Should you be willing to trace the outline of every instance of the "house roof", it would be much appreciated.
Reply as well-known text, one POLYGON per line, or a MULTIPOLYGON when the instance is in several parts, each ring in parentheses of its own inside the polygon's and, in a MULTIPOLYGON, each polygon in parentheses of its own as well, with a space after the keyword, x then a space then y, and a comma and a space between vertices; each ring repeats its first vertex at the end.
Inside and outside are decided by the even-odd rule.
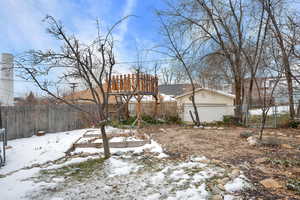
MULTIPOLYGON (((196 92, 203 91, 207 91, 219 94, 225 96, 230 97, 228 98, 233 98, 234 100, 235 96, 236 95, 229 94, 225 92, 217 90, 206 88, 198 88, 194 91, 196 92)), ((192 93, 192 91, 188 91, 190 92, 187 92, 175 97, 175 99, 181 98, 187 95, 193 94, 192 93)))
MULTIPOLYGON (((191 84, 171 84, 169 85, 159 85, 158 87, 158 91, 162 94, 169 95, 175 97, 183 94, 192 90, 192 88, 191 84)), ((195 84, 196 88, 201 87, 197 84, 195 84)))
MULTIPOLYGON (((80 102, 81 103, 90 103, 92 102, 88 100, 93 100, 93 96, 91 91, 90 89, 87 89, 79 91, 64 96, 64 99, 69 101, 74 100, 76 100, 80 102), (86 99, 84 100, 79 100, 81 99, 86 99)), ((110 97, 109 95, 108 103, 112 104, 116 104, 115 96, 111 95, 110 97)), ((96 91, 99 96, 100 100, 102 100, 102 93, 99 87, 95 88, 96 91)), ((106 86, 104 84, 104 90, 106 90, 106 86)))

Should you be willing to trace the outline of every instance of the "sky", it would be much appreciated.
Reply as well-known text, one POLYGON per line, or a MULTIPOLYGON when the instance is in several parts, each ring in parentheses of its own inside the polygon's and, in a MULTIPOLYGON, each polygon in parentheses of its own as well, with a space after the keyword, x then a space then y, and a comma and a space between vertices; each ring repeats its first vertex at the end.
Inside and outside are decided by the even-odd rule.
MULTIPOLYGON (((50 15, 62 21, 67 32, 75 35, 82 41, 88 42, 96 36, 96 19, 99 19, 102 27, 109 27, 117 21, 128 15, 134 15, 134 17, 130 17, 119 26, 114 32, 114 36, 117 41, 117 48, 116 52, 117 62, 131 62, 137 60, 136 49, 149 48, 156 45, 159 40, 159 25, 157 17, 155 15, 155 9, 161 9, 165 6, 163 1, 157 0, 0 0, 0 23, 1 27, 0 36, 0 53, 11 53, 17 56, 28 50, 33 49, 37 50, 58 49, 59 43, 46 33, 47 24, 43 20, 46 15, 50 15)), ((31 83, 21 81, 18 77, 15 77, 15 96, 21 96, 30 91, 38 91, 31 83)), ((117 71, 121 72, 128 72, 129 64, 118 65, 117 71)))

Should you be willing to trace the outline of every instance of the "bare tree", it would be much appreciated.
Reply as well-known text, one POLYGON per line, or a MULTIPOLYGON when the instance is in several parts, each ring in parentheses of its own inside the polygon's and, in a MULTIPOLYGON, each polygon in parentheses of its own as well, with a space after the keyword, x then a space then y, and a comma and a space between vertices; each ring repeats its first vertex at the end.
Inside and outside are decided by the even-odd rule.
POLYGON ((260 74, 262 77, 259 82, 257 77, 254 78, 254 82, 256 86, 258 89, 258 94, 259 102, 261 103, 260 107, 262 112, 261 117, 260 129, 259 134, 259 139, 262 140, 263 133, 270 109, 274 104, 274 94, 278 85, 278 84, 282 78, 283 70, 282 71, 282 67, 278 62, 274 63, 276 64, 272 63, 273 66, 269 67, 265 67, 261 72, 260 70, 260 74), (270 84, 270 77, 268 77, 269 74, 273 74, 274 72, 274 68, 277 68, 276 72, 276 76, 272 78, 272 84, 270 84))
POLYGON ((282 64, 284 67, 285 77, 287 82, 288 96, 289 102, 290 116, 293 120, 295 116, 294 101, 294 99, 293 94, 294 96, 293 87, 293 77, 291 67, 290 58, 293 52, 293 46, 290 46, 287 41, 285 36, 291 36, 289 32, 287 30, 285 26, 286 26, 288 20, 287 17, 282 15, 282 10, 284 7, 284 3, 286 3, 282 0, 259 0, 259 1, 268 14, 268 16, 270 19, 272 25, 271 28, 273 35, 273 36, 276 40, 277 45, 281 52, 281 60, 282 64))
POLYGON ((171 67, 167 66, 162 68, 161 69, 160 71, 162 79, 162 84, 164 85, 168 85, 173 83, 174 77, 174 72, 171 67))
POLYGON ((196 126, 200 126, 200 120, 197 108, 195 101, 195 92, 196 88, 195 83, 192 76, 191 69, 193 65, 191 56, 191 53, 193 50, 195 40, 190 42, 186 40, 184 32, 181 32, 175 29, 173 29, 164 22, 163 18, 159 15, 160 20, 162 25, 163 33, 166 39, 166 43, 165 43, 164 47, 166 50, 164 53, 169 56, 176 59, 182 66, 183 67, 185 72, 192 87, 192 92, 191 99, 194 110, 194 113, 190 112, 191 117, 193 121, 196 126))
POLYGON ((114 49, 114 41, 112 36, 112 32, 115 27, 125 19, 120 20, 109 29, 106 34, 102 35, 104 31, 100 29, 98 21, 97 24, 98 36, 89 44, 84 44, 74 35, 67 34, 61 22, 50 16, 46 16, 44 21, 48 23, 47 32, 62 44, 58 51, 52 50, 43 51, 39 50, 32 50, 28 52, 24 56, 20 58, 18 64, 20 67, 23 77, 34 81, 35 83, 42 91, 61 102, 66 104, 84 113, 96 123, 100 126, 102 137, 105 157, 108 158, 110 154, 108 139, 105 130, 105 126, 108 119, 108 108, 109 90, 111 82, 111 76, 113 68, 115 64, 114 49), (82 109, 78 104, 75 104, 61 96, 58 96, 53 90, 52 86, 55 84, 69 81, 70 79, 82 82, 88 89, 91 94, 92 98, 84 99, 76 99, 87 101, 96 105, 97 109, 96 114, 82 109), (104 79, 108 80, 106 84, 104 84, 104 79))
POLYGON ((234 92, 236 96, 235 101, 236 108, 235 115, 240 121, 242 118, 242 111, 241 106, 243 102, 243 79, 245 75, 245 63, 243 51, 246 41, 250 36, 246 34, 248 30, 247 23, 249 17, 244 9, 249 6, 246 1, 238 0, 230 0, 226 1, 220 0, 181 0, 176 5, 169 3, 169 10, 165 11, 164 14, 173 18, 173 22, 175 26, 180 27, 184 26, 193 33, 194 39, 197 39, 201 44, 205 42, 206 46, 207 54, 211 54, 215 52, 226 59, 232 75, 234 86, 234 92))

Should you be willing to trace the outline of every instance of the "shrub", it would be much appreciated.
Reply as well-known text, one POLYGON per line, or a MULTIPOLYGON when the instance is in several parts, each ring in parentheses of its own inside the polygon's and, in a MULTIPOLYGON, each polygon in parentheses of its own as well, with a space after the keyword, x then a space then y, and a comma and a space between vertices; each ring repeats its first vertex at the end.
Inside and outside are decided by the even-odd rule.
POLYGON ((292 120, 290 120, 288 124, 288 127, 293 128, 298 128, 299 124, 300 126, 300 121, 292 120))
POLYGON ((224 124, 231 125, 237 125, 238 123, 238 119, 235 117, 231 115, 225 115, 224 114, 223 119, 224 124))
POLYGON ((286 186, 288 187, 286 188, 295 192, 297 193, 295 194, 300 194, 300 179, 289 179, 286 186))
POLYGON ((182 124, 181 119, 177 116, 169 116, 167 117, 166 118, 166 123, 171 124, 182 124))

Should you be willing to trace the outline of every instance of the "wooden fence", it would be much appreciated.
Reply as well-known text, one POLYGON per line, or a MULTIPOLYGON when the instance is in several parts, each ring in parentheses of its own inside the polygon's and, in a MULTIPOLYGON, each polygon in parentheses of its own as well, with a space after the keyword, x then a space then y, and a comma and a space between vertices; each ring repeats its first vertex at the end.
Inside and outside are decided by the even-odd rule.
MULTIPOLYGON (((177 102, 162 102, 158 104, 158 107, 157 112, 158 110, 157 116, 161 118, 171 117, 175 117, 178 116, 177 107, 177 102)), ((155 102, 143 102, 141 103, 142 111, 142 115, 146 115, 153 116, 155 111, 155 102)), ((135 116, 136 115, 136 111, 137 103, 133 102, 132 102, 130 103, 129 104, 129 112, 131 116, 135 116)))
MULTIPOLYGON (((1 107, 2 121, 3 126, 7 131, 8 139, 14 139, 19 138, 30 137, 40 130, 48 132, 54 132, 67 131, 86 127, 90 125, 91 121, 85 117, 83 113, 67 105, 63 104, 57 105, 46 105, 24 106, 15 106, 1 107)), ((92 112, 96 115, 97 106, 94 104, 83 104, 79 106, 85 110, 92 112)), ((124 112, 122 111, 119 113, 115 113, 116 105, 109 105, 109 110, 111 118, 124 112)))

